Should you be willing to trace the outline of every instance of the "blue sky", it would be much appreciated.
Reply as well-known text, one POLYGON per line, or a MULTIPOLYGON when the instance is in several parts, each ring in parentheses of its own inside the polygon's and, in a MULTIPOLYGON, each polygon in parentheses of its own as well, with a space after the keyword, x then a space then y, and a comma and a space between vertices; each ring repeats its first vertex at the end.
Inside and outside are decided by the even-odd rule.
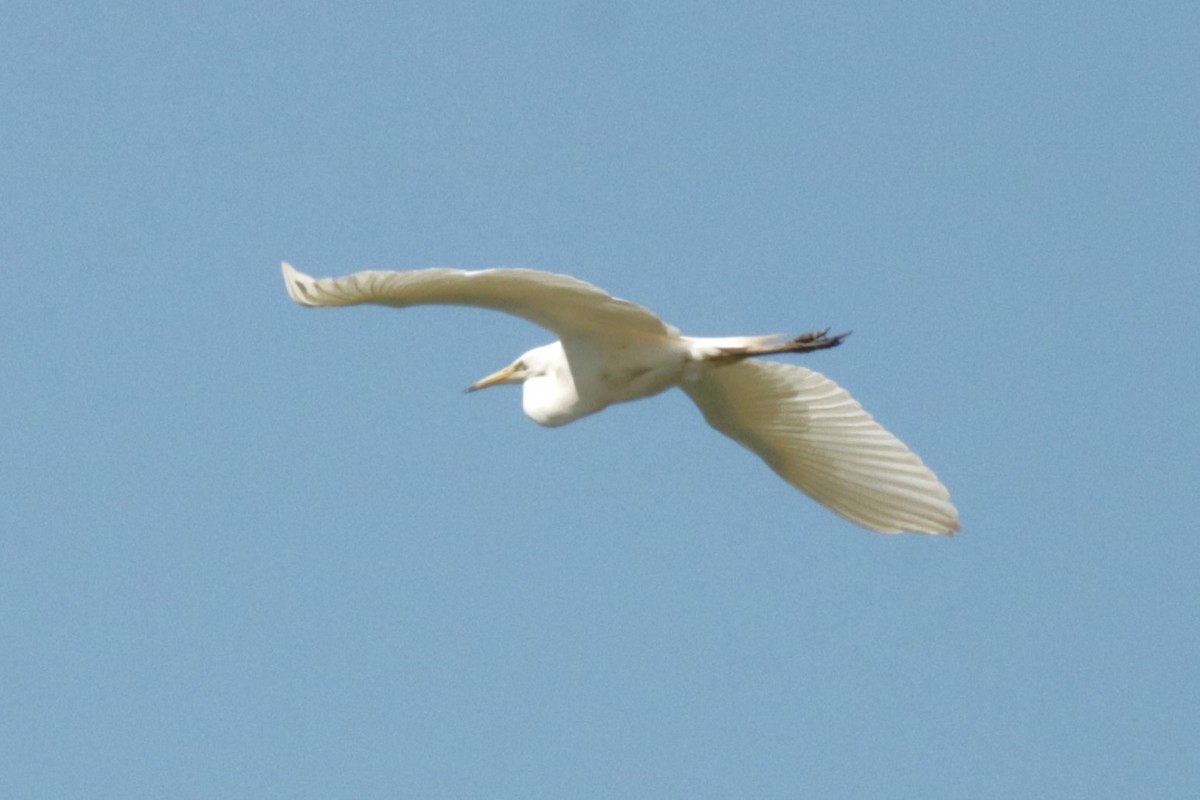
POLYGON ((0 255, 7 299, 0 314, 0 641, 0 794, 9 797, 487 797, 1186 798, 1200 793, 1200 607, 1194 510, 1200 478, 1196 304, 1200 297, 1200 14, 1193 3, 578 3, 14 4, 0 33, 0 255), (283 258, 318 276, 371 268, 526 266, 572 273, 649 307, 696 336, 853 328, 847 345, 803 360, 842 384, 939 472, 962 512, 963 533, 951 540, 871 535, 826 512, 709 428, 679 392, 613 409, 557 431, 523 418, 514 389, 463 396, 461 388, 551 337, 521 321, 465 308, 304 310, 288 302, 277 267, 283 258))

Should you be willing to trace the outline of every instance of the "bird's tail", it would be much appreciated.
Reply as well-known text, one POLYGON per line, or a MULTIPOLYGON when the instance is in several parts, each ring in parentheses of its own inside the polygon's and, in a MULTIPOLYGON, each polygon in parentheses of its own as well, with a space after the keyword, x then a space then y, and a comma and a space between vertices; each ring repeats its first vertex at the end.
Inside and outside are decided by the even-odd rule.
POLYGON ((713 338, 703 338, 687 337, 699 361, 733 362, 752 357, 791 353, 804 353, 836 347, 848 336, 849 332, 829 335, 830 328, 785 338, 779 335, 713 338))

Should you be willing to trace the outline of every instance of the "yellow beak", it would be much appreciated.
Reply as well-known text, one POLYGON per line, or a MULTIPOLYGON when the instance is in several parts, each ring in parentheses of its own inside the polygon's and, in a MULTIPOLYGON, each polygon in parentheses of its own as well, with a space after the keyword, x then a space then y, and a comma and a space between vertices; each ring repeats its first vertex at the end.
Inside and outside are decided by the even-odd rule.
POLYGON ((516 365, 512 364, 501 369, 470 385, 465 391, 469 393, 495 385, 509 381, 516 370, 516 365))

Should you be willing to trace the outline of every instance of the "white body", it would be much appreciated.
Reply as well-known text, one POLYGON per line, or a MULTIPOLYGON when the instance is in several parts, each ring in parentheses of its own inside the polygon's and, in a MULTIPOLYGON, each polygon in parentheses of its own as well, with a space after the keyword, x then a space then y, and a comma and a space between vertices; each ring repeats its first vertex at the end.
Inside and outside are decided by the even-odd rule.
POLYGON ((551 427, 560 426, 601 410, 612 404, 653 396, 681 383, 691 359, 691 350, 683 338, 664 338, 632 343, 608 349, 591 341, 576 341, 567 345, 560 341, 534 349, 521 358, 527 361, 535 360, 545 364, 545 371, 530 376, 523 381, 523 411, 536 423, 551 427))
POLYGON ((560 426, 618 403, 651 396, 677 385, 693 399, 709 424, 758 455, 784 479, 839 514, 871 530, 888 533, 906 531, 948 535, 958 529, 958 515, 942 483, 903 443, 880 426, 845 390, 823 376, 806 368, 749 357, 784 350, 776 337, 697 338, 684 336, 646 309, 569 276, 524 269, 369 271, 338 278, 314 279, 283 264, 283 274, 291 298, 304 306, 456 304, 489 308, 519 315, 558 334, 561 340, 529 351, 510 365, 473 385, 471 391, 500 383, 522 383, 524 413, 543 426, 560 426))

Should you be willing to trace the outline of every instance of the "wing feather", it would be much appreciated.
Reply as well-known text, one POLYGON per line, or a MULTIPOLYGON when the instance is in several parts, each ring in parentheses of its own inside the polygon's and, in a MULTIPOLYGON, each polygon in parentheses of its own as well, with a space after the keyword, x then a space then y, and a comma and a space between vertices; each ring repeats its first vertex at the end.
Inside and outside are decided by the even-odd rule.
POLYGON ((867 528, 886 534, 907 531, 949 535, 958 530, 958 515, 945 487, 911 450, 879 424, 841 387, 822 375, 804 368, 776 362, 748 360, 704 371, 695 380, 681 384, 712 426, 761 457, 784 479, 840 515, 867 528))
POLYGON ((612 338, 670 336, 679 333, 643 306, 617 298, 590 284, 569 276, 529 269, 507 268, 473 271, 445 268, 435 268, 407 271, 363 271, 341 277, 316 279, 298 271, 285 262, 281 267, 289 294, 296 303, 307 306, 337 306, 373 304, 401 307, 430 304, 474 306, 509 313, 551 330, 563 339, 584 335, 599 338, 612 338))

